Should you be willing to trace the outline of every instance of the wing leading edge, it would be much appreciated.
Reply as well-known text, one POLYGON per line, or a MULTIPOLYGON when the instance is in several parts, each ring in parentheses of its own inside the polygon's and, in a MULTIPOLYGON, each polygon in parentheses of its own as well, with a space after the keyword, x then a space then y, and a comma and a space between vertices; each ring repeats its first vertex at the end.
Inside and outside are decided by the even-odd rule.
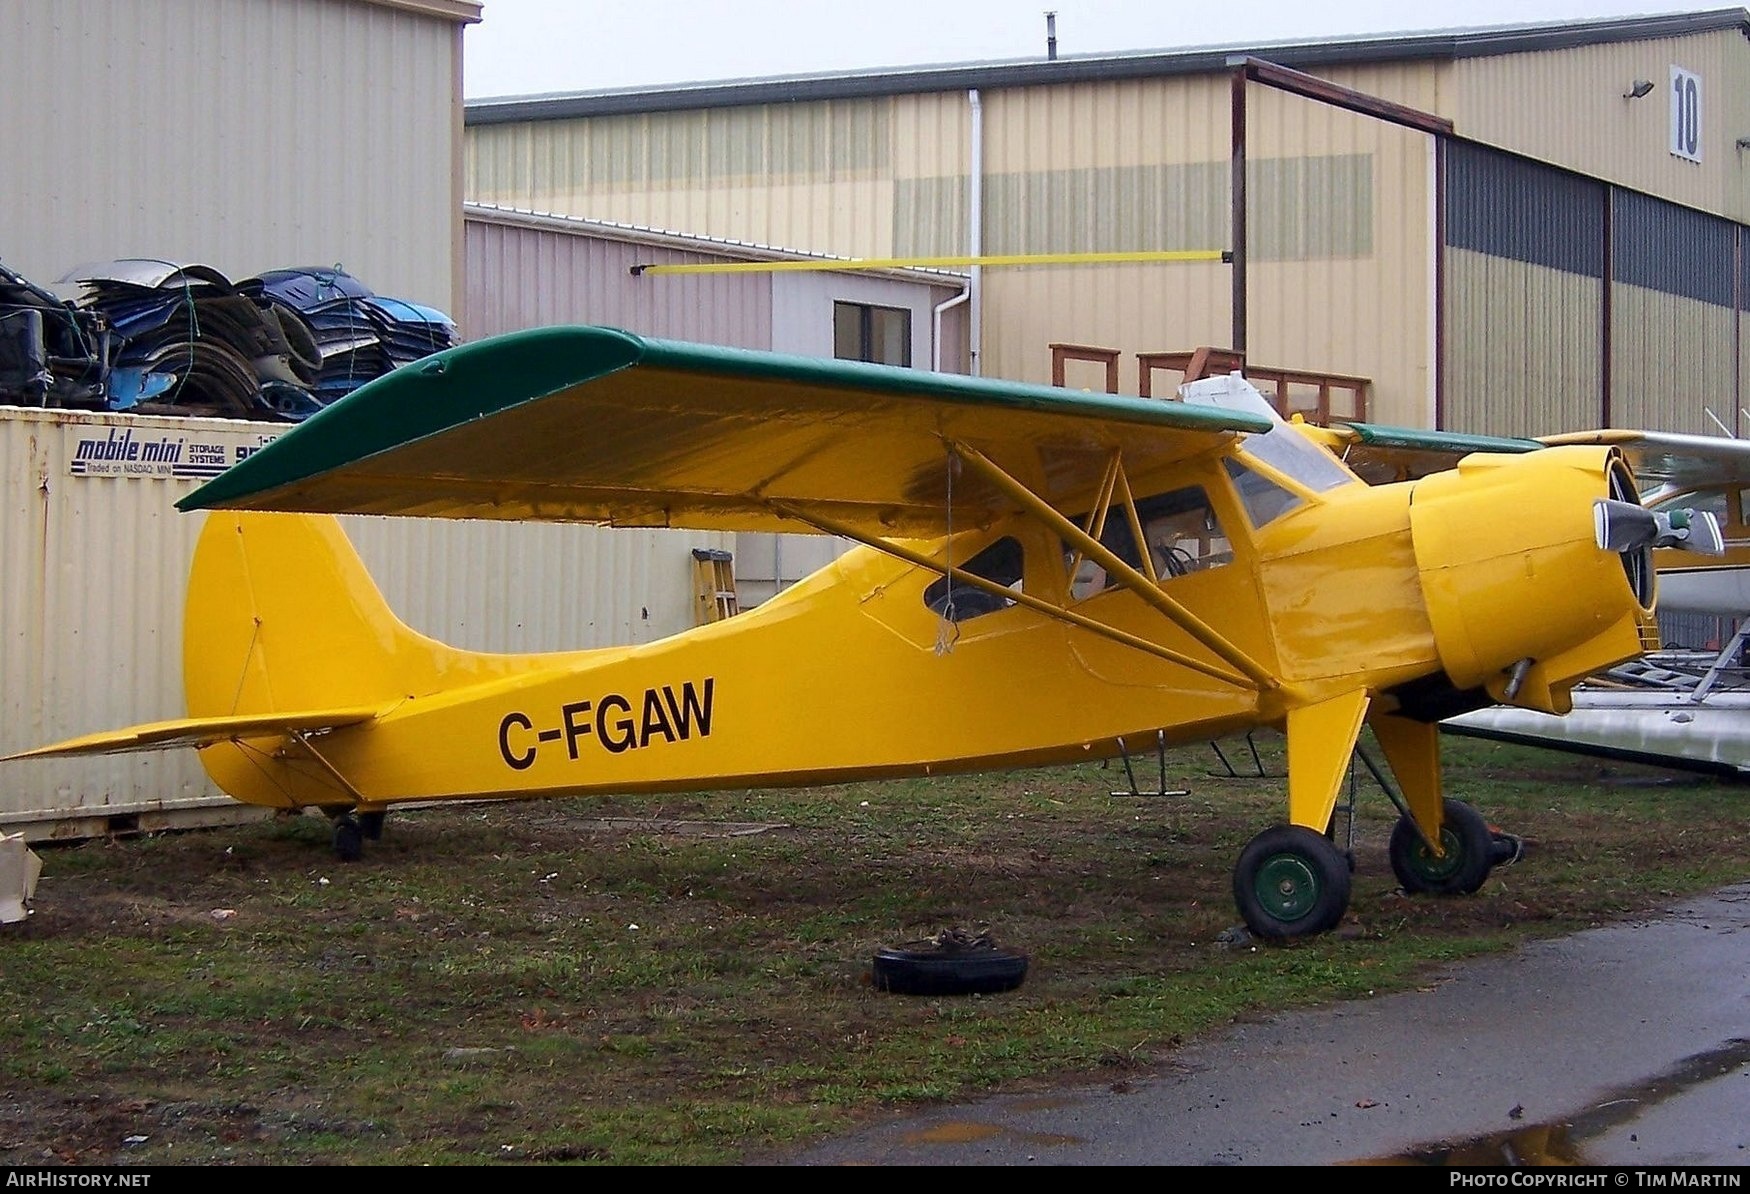
POLYGON ((1622 451, 1644 492, 1664 491, 1734 484, 1750 484, 1750 441, 1724 437, 1612 428, 1528 438, 1498 437, 1354 423, 1332 429, 1343 442, 1343 458, 1361 476, 1372 483, 1413 479, 1456 466, 1461 458, 1475 452, 1524 453, 1554 446, 1578 444, 1613 445, 1622 451))
POLYGON ((368 384, 180 501, 179 507, 370 513, 762 531, 799 529, 784 509, 802 508, 876 534, 922 536, 943 531, 950 490, 956 525, 987 521, 1013 509, 1013 498, 949 466, 946 442, 966 443, 1002 465, 1048 500, 1074 504, 1096 490, 1114 450, 1122 448, 1131 473, 1217 448, 1238 433, 1266 431, 1270 424, 1258 416, 1173 402, 643 338, 607 328, 561 327, 515 333, 445 351, 368 384))

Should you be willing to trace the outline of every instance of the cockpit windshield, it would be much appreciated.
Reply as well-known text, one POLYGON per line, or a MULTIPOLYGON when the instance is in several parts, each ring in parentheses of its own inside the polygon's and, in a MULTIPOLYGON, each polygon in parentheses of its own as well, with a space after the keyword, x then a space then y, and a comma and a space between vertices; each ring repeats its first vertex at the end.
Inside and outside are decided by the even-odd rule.
POLYGON ((1315 493, 1321 493, 1355 480, 1354 476, 1328 452, 1311 442, 1289 424, 1280 423, 1266 433, 1247 437, 1241 454, 1248 455, 1315 493))

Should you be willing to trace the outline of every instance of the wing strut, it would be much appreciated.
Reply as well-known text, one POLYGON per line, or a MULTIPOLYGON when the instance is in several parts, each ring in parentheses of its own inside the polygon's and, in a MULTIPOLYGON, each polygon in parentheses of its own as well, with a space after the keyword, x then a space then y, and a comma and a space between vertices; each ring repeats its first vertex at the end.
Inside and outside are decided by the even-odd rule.
POLYGON ((1008 588, 986 578, 935 559, 895 542, 867 534, 857 528, 782 502, 772 502, 772 508, 827 533, 853 540, 918 567, 951 577, 955 580, 1024 606, 1223 682, 1247 689, 1256 687, 1244 677, 1159 644, 1050 603, 1032 594, 1008 588))
POLYGON ((1262 690, 1279 689, 1280 681, 1244 651, 1150 581, 1149 577, 1115 555, 1103 544, 972 447, 950 441, 949 450, 997 486, 1111 575, 1209 650, 1243 674, 1262 690))

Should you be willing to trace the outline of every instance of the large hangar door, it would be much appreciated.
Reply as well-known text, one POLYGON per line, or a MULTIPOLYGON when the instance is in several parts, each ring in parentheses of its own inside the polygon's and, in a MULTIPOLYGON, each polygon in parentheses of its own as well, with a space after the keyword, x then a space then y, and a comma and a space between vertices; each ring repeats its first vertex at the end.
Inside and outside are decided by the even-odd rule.
POLYGON ((1607 222, 1607 185, 1467 142, 1452 140, 1446 145, 1443 349, 1445 374, 1440 426, 1453 431, 1502 435, 1536 435, 1596 427, 1605 423, 1605 238, 1607 222))
POLYGON ((1722 426, 1736 426, 1738 407, 1733 272, 1734 242, 1739 230, 1732 222, 1638 193, 1616 189, 1612 209, 1611 382, 1609 425, 1717 435, 1722 426))

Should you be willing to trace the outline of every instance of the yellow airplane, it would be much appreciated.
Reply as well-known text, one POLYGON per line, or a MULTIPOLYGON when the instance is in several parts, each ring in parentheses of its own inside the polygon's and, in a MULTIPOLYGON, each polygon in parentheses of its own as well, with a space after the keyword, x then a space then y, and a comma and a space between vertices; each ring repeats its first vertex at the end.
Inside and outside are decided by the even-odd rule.
MULTIPOLYGON (((1287 939, 1332 929, 1348 907, 1351 863, 1330 832, 1340 787, 1363 724, 1371 726, 1403 793, 1389 858, 1411 892, 1474 892, 1493 865, 1491 830, 1478 811, 1442 795, 1437 721, 1496 701, 1562 713, 1578 679, 1657 645, 1651 553, 1656 546, 1708 547, 1712 520, 1646 511, 1619 448, 1604 443, 1475 455, 1413 482, 1369 485, 1339 459, 1345 434, 1282 421, 1239 375, 1196 382, 1168 402, 653 340, 607 328, 544 328, 461 346, 373 381, 180 502, 210 513, 191 570, 185 632, 188 717, 47 746, 12 757, 194 745, 216 784, 248 804, 328 811, 341 857, 355 857, 397 802, 800 784, 1047 764, 1119 754, 1125 741, 1199 742, 1264 724, 1287 733, 1287 814, 1248 843, 1233 869, 1234 900, 1255 935, 1287 939), (566 653, 502 655, 457 650, 411 631, 389 610, 334 519, 313 512, 582 521, 613 526, 836 533, 863 545, 757 609, 652 644, 566 653)), ((1464 438, 1396 431, 1399 449, 1450 450, 1464 438)))

